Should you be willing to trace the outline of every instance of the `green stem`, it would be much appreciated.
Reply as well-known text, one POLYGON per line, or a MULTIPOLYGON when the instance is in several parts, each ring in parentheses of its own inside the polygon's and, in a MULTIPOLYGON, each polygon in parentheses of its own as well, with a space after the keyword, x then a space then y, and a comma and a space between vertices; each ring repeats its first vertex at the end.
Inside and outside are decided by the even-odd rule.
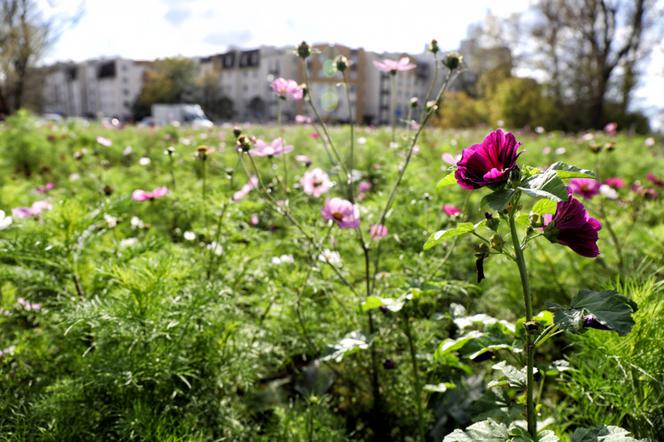
POLYGON ((527 358, 527 376, 526 399, 526 414, 528 431, 535 442, 537 439, 537 429, 535 409, 535 405, 533 400, 534 382, 534 346, 532 340, 532 336, 531 325, 533 314, 532 302, 526 264, 516 228, 515 217, 515 209, 511 209, 508 215, 510 230, 515 256, 519 271, 522 287, 526 312, 525 336, 526 336, 525 350, 527 358))
MULTIPOLYGON (((284 137, 284 133, 282 123, 282 100, 280 97, 277 102, 277 118, 279 134, 283 142, 285 143, 284 137)), ((287 155, 283 154, 282 157, 284 176, 283 185, 285 193, 288 194, 288 176, 287 155)))
POLYGON ((173 155, 169 155, 170 173, 172 183, 172 187, 175 192, 176 189, 176 180, 174 172, 174 160, 173 155))
POLYGON ((354 192, 352 180, 352 176, 354 165, 354 128, 353 113, 351 103, 350 95, 349 86, 346 73, 344 71, 343 76, 343 81, 348 107, 349 114, 350 136, 350 149, 349 154, 348 167, 350 174, 348 177, 348 188, 349 200, 354 203, 354 192))
POLYGON ((390 96, 391 94, 390 111, 391 137, 391 142, 395 144, 396 138, 396 117, 395 113, 396 101, 396 71, 391 73, 391 83, 390 96))
MULTIPOLYGON (((602 218, 602 222, 606 227, 612 242, 615 248, 618 260, 619 270, 620 275, 623 275, 624 271, 624 262, 622 248, 619 240, 611 224, 610 219, 607 215, 603 204, 599 204, 599 211, 602 218)), ((599 157, 596 163, 595 177, 596 181, 601 183, 600 172, 600 162, 599 157)))
POLYGON ((404 318, 404 329, 408 342, 412 368, 414 385, 414 391, 417 415, 417 420, 418 438, 420 442, 425 442, 425 437, 424 420, 422 404, 422 388, 419 373, 414 336, 411 328, 410 319, 407 313, 404 312, 403 316, 404 318))
MULTIPOLYGON (((370 348, 371 360, 371 377, 373 401, 373 414, 375 419, 378 416, 382 407, 382 403, 380 391, 380 386, 378 372, 378 362, 376 348, 376 343, 374 336, 376 329, 371 309, 367 312, 368 324, 368 330, 372 340, 370 348)), ((361 244, 363 250, 365 265, 365 279, 366 297, 371 296, 371 279, 370 256, 369 249, 362 239, 361 244)))

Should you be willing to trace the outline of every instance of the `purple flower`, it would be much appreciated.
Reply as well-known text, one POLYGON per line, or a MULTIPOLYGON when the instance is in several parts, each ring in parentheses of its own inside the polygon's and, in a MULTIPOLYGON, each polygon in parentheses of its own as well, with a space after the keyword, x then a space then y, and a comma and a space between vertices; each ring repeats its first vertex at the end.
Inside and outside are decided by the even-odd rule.
POLYGON ((335 197, 331 199, 327 199, 324 206, 321 210, 321 214, 324 219, 333 221, 341 228, 357 228, 360 224, 360 215, 358 206, 350 202, 350 201, 335 197))
POLYGON ((49 182, 44 185, 36 187, 36 192, 41 193, 47 193, 51 190, 55 188, 55 184, 53 182, 49 182))
POLYGON ((18 207, 12 209, 12 215, 17 218, 25 218, 36 217, 40 215, 44 211, 50 210, 53 206, 47 201, 35 201, 31 207, 18 207))
POLYGON ((388 231, 387 227, 381 224, 372 224, 370 227, 369 232, 372 239, 372 240, 376 241, 381 239, 387 236, 388 232, 388 231))
POLYGON ((622 179, 618 177, 610 177, 612 178, 608 178, 603 182, 607 185, 617 190, 618 189, 623 188, 625 185, 625 181, 622 179))
POLYGON ((169 191, 167 187, 158 187, 151 191, 145 191, 141 189, 135 190, 132 194, 132 199, 136 201, 145 201, 157 199, 164 197, 169 191))
POLYGON ((497 186, 506 182, 512 170, 517 168, 516 162, 520 154, 516 152, 520 145, 513 134, 497 129, 489 134, 482 143, 473 145, 463 150, 461 159, 457 164, 455 176, 459 185, 463 188, 471 190, 487 186, 497 186))
POLYGON ((385 59, 382 61, 374 61, 373 63, 376 68, 380 71, 384 72, 388 72, 395 75, 399 71, 406 71, 414 69, 417 66, 409 61, 411 60, 407 57, 403 57, 397 61, 398 60, 385 59))
POLYGON ((646 177, 646 179, 654 184, 659 187, 663 187, 664 189, 664 179, 662 179, 656 176, 652 173, 648 173, 646 177))
POLYGON ((598 231, 601 230, 601 224, 597 219, 590 217, 583 204, 571 196, 569 196, 567 201, 558 202, 555 214, 551 218, 551 215, 545 215, 544 220, 545 227, 544 234, 551 242, 559 243, 567 246, 580 255, 587 257, 595 257, 599 255, 599 249, 597 245, 598 237, 598 231))
POLYGON ((249 154, 253 156, 259 156, 276 157, 290 152, 294 149, 292 145, 286 145, 282 138, 276 138, 269 144, 264 141, 260 139, 257 140, 254 148, 249 151, 249 154))
POLYGON ((604 131, 609 135, 614 137, 617 133, 618 128, 618 124, 615 122, 610 122, 604 127, 604 131))
POLYGON ((569 190, 576 194, 582 195, 585 199, 590 199, 599 194, 600 188, 600 183, 594 179, 586 178, 577 178, 569 180, 569 190))
POLYGON ((445 204, 442 206, 442 210, 447 216, 452 217, 459 215, 462 213, 460 209, 455 206, 451 204, 445 204))

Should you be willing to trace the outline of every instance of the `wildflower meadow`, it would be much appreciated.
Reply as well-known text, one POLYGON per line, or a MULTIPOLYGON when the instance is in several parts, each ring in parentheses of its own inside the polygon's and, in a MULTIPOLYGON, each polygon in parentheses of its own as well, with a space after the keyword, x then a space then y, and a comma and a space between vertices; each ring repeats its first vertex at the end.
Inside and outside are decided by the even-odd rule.
MULTIPOLYGON (((291 123, 225 125, 199 129, 172 126, 140 128, 115 121, 105 125, 71 120, 54 124, 20 110, 0 125, 0 440, 17 441, 442 441, 658 441, 664 433, 664 203, 664 146, 662 140, 613 128, 576 133, 494 126, 471 129, 441 129, 437 123, 446 105, 446 93, 465 66, 458 53, 441 53, 434 41, 428 48, 438 70, 425 101, 412 100, 409 114, 380 127, 326 123, 305 74, 312 47, 303 42, 296 48, 306 81, 278 78, 270 85, 279 102, 302 101, 311 117, 300 115, 291 123)), ((374 68, 394 79, 416 66, 406 58, 376 62, 374 68)), ((340 96, 350 101, 347 58, 334 58, 340 96)))

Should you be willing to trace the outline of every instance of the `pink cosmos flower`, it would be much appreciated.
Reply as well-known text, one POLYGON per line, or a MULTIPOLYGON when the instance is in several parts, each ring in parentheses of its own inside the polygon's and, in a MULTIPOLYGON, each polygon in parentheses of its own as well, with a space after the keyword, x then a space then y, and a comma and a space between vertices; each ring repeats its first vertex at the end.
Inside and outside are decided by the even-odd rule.
POLYGON ((442 210, 447 216, 452 217, 460 215, 462 213, 460 209, 455 206, 451 204, 445 204, 442 206, 442 210))
POLYGON ((655 185, 659 187, 664 187, 664 180, 656 176, 652 173, 648 173, 646 177, 648 181, 652 182, 655 185))
POLYGON ((569 180, 569 190, 576 194, 582 195, 585 199, 590 199, 599 194, 600 188, 600 183, 594 179, 586 178, 577 178, 569 180))
POLYGON ((328 191, 332 187, 332 183, 330 180, 328 175, 320 168, 316 168, 306 172, 300 181, 304 193, 317 198, 328 191))
POLYGON ((260 139, 256 140, 255 147, 250 150, 249 154, 253 156, 264 157, 276 157, 290 152, 294 149, 292 145, 286 145, 282 138, 276 138, 269 144, 264 141, 260 139))
POLYGON ((371 190, 372 186, 371 182, 362 180, 358 185, 358 192, 363 193, 369 192, 371 190))
POLYGON ((393 74, 393 75, 400 71, 408 71, 413 69, 417 66, 415 64, 411 63, 409 57, 403 57, 399 60, 383 59, 382 61, 378 61, 374 60, 373 64, 379 71, 383 72, 387 72, 393 74))
POLYGON ((387 236, 388 235, 388 231, 387 227, 381 224, 372 224, 370 227, 369 232, 372 239, 372 240, 376 241, 381 239, 387 236))
POLYGON ((327 199, 324 206, 321 210, 321 214, 324 219, 333 221, 341 228, 357 228, 360 224, 360 218, 359 207, 350 202, 350 201, 335 197, 331 199, 327 199))
POLYGON ((303 92, 303 88, 297 84, 296 80, 287 80, 281 77, 276 79, 272 81, 272 89, 279 97, 283 99, 287 99, 295 101, 302 99, 304 94, 303 92))
POLYGON ((258 215, 254 213, 254 214, 251 215, 250 220, 250 224, 253 226, 257 226, 259 223, 259 219, 258 215))
POLYGON ((617 177, 612 177, 605 180, 604 183, 609 186, 615 189, 619 189, 624 187, 626 182, 622 179, 617 177))
POLYGON ((51 190, 55 188, 55 184, 52 182, 47 182, 45 185, 39 186, 36 188, 36 192, 41 193, 47 193, 51 190))
POLYGON ((617 134, 618 124, 615 122, 609 122, 604 128, 604 130, 607 134, 611 136, 615 136, 617 134))
POLYGON ((158 187, 151 191, 145 191, 141 189, 135 190, 132 194, 132 199, 136 201, 148 201, 161 198, 165 196, 169 191, 167 187, 158 187))
POLYGON ((518 167, 516 163, 520 153, 516 153, 520 145, 512 133, 506 133, 501 129, 497 129, 486 136, 481 144, 472 145, 463 150, 461 159, 457 164, 457 169, 454 174, 458 183, 462 188, 470 190, 476 189, 486 186, 496 186, 506 183, 512 171, 518 167))
POLYGON ((310 132, 310 138, 315 140, 320 139, 320 134, 316 132, 312 132, 311 134, 310 132))
POLYGON ((460 161, 462 156, 459 154, 455 156, 448 153, 444 153, 442 156, 443 161, 447 162, 449 164, 456 166, 456 164, 460 161))
POLYGON ((234 193, 233 197, 233 201, 239 201, 242 199, 254 189, 258 186, 259 182, 257 176, 252 176, 248 181, 241 189, 234 193))
POLYGON ((44 211, 50 210, 53 206, 47 201, 38 201, 33 203, 31 207, 18 207, 12 209, 12 215, 17 218, 25 218, 36 217, 40 215, 44 211))
POLYGON ((298 115, 295 116, 295 122, 299 124, 311 124, 313 120, 312 119, 312 118, 307 116, 298 114, 298 115))
POLYGON ((297 155, 296 157, 295 155, 295 160, 301 163, 306 167, 308 167, 312 164, 312 160, 308 157, 304 155, 297 155))
POLYGON ((96 142, 101 145, 107 147, 113 146, 112 145, 112 141, 109 139, 101 136, 97 136, 96 138, 96 142))
POLYGON ((552 242, 562 244, 567 246, 580 255, 587 257, 595 257, 599 255, 599 249, 597 245, 598 237, 598 231, 601 230, 601 224, 597 219, 590 217, 584 205, 570 195, 567 201, 558 202, 555 214, 552 216, 548 214, 544 216, 544 236, 552 242))
POLYGON ((40 311, 42 307, 42 305, 38 303, 32 303, 22 297, 17 298, 17 303, 26 310, 29 311, 40 311))

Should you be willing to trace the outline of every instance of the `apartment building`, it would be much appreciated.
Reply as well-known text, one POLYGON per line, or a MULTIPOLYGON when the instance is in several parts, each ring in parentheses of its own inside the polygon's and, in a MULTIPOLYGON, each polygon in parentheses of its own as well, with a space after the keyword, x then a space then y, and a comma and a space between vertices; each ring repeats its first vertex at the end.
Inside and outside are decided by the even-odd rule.
POLYGON ((108 59, 89 60, 81 63, 59 63, 48 68, 48 73, 45 77, 43 93, 44 100, 42 112, 55 113, 68 117, 73 116, 92 118, 106 117, 131 118, 132 112, 132 106, 142 88, 144 72, 149 63, 120 58, 108 59))

